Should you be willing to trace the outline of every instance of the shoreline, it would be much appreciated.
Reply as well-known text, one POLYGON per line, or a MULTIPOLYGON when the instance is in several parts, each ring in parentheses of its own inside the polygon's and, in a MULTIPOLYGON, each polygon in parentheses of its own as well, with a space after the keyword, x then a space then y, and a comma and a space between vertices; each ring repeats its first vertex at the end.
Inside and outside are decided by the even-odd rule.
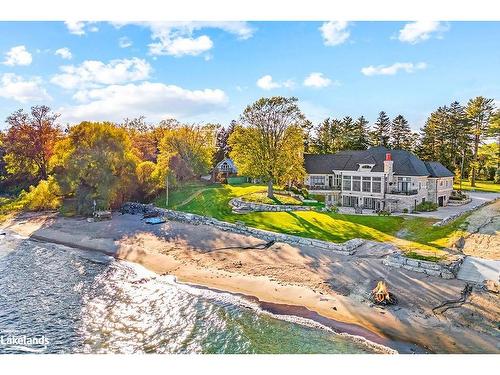
MULTIPOLYGON (((190 286, 195 288, 208 290, 220 293, 227 293, 250 301, 255 303, 265 312, 276 318, 278 316, 290 316, 307 320, 319 324, 320 327, 332 330, 335 334, 347 336, 355 340, 362 340, 366 345, 374 347, 383 352, 382 354, 431 354, 431 352, 415 343, 392 340, 386 337, 377 335, 361 326, 338 321, 334 319, 325 317, 303 306, 297 305, 289 305, 272 302, 267 302, 259 300, 256 296, 222 290, 203 285, 180 281, 174 276, 175 282, 181 284, 190 286)), ((298 321, 297 324, 303 324, 298 321)))
MULTIPOLYGON (((343 289, 343 274, 338 275, 325 265, 311 267, 311 258, 315 262, 333 262, 346 272, 356 274, 366 270, 356 262, 346 268, 347 258, 313 249, 299 249, 279 243, 275 250, 241 251, 218 250, 221 244, 231 241, 258 243, 262 240, 232 234, 215 232, 204 227, 171 222, 165 227, 149 227, 132 215, 119 216, 108 222, 88 223, 80 219, 70 219, 38 214, 2 227, 39 241, 56 243, 85 250, 99 251, 116 258, 137 263, 158 274, 170 274, 179 282, 195 286, 234 294, 257 300, 260 306, 273 313, 294 315, 315 321, 341 334, 345 332, 405 353, 476 353, 485 352, 498 353, 499 349, 495 345, 495 331, 492 335, 476 331, 478 322, 461 322, 462 316, 453 318, 459 320, 456 325, 446 318, 429 316, 426 311, 442 299, 449 299, 445 293, 451 296, 460 291, 464 283, 457 280, 422 279, 422 275, 410 275, 414 281, 406 288, 397 290, 397 294, 403 294, 407 288, 414 290, 417 302, 426 306, 416 304, 408 297, 407 305, 403 303, 394 307, 376 307, 366 301, 366 292, 359 291, 359 285, 353 284, 347 294, 343 289), (435 299, 430 302, 418 295, 431 286, 438 288, 438 293, 430 294, 435 299)), ((378 273, 391 271, 375 258, 367 260, 368 271, 378 273)), ((409 280, 407 274, 399 270, 385 275, 396 279, 390 285, 409 280)))

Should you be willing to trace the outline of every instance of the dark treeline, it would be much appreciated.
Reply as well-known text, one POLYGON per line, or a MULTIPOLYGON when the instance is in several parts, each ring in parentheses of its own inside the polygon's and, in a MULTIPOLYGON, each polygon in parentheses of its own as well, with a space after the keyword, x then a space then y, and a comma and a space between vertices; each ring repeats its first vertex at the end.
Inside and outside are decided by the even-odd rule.
POLYGON ((371 127, 363 115, 355 120, 348 116, 341 119, 329 118, 314 126, 309 122, 305 127, 305 150, 309 153, 334 153, 344 150, 361 150, 376 146, 407 150, 416 154, 423 160, 439 161, 459 177, 463 168, 463 177, 470 179, 473 184, 476 178, 500 180, 500 160, 499 156, 500 134, 500 116, 495 107, 493 100, 482 97, 476 97, 468 101, 465 106, 456 101, 447 106, 443 106, 431 113, 420 132, 413 132, 406 118, 401 113, 392 119, 382 110, 371 127), (493 139, 497 142, 484 142, 493 139))

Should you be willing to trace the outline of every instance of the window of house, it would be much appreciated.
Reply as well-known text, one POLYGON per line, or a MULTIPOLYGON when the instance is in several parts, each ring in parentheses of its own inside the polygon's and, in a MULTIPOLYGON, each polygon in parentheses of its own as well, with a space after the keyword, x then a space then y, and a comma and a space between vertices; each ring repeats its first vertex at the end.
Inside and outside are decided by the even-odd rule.
POLYGON ((315 186, 321 185, 325 185, 325 177, 323 176, 311 176, 310 179, 310 185, 315 186))
POLYGON ((443 186, 443 181, 441 180, 439 185, 442 186, 443 186))
POLYGON ((338 174, 336 174, 334 178, 335 180, 335 187, 340 187, 342 184, 342 175, 338 174))
POLYGON ((343 176, 343 190, 351 191, 351 176, 343 176))
POLYGON ((358 197, 348 196, 343 196, 343 206, 349 207, 353 207, 357 205, 358 205, 359 201, 358 202, 358 197))
POLYGON ((372 180, 372 192, 376 193, 380 193, 381 191, 381 177, 373 177, 372 180))
POLYGON ((365 192, 370 192, 371 190, 371 177, 362 177, 362 191, 365 192))
POLYGON ((411 177, 398 177, 398 190, 401 191, 406 192, 410 190, 411 182, 411 177))
POLYGON ((359 176, 353 176, 353 179, 352 184, 353 182, 352 189, 354 191, 361 191, 361 177, 359 176))

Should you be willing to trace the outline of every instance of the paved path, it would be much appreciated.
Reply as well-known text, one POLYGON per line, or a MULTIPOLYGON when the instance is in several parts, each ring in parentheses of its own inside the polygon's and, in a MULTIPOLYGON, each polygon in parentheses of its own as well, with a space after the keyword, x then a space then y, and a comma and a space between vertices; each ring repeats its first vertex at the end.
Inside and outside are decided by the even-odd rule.
POLYGON ((461 280, 474 282, 481 283, 485 280, 489 280, 500 281, 500 261, 490 260, 469 256, 464 261, 458 272, 457 278, 461 280))
POLYGON ((464 213, 473 209, 477 207, 486 202, 492 201, 496 198, 500 197, 500 193, 476 192, 467 192, 473 200, 469 203, 464 205, 458 206, 453 206, 439 207, 437 211, 428 212, 424 212, 414 215, 420 217, 429 217, 439 219, 441 220, 453 215, 458 214, 464 213))

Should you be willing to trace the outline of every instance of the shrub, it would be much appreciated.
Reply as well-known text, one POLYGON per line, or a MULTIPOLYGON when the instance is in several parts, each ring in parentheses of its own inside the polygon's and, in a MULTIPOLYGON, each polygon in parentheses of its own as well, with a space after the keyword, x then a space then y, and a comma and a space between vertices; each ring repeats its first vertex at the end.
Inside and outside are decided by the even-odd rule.
POLYGON ((33 211, 54 210, 60 207, 61 203, 60 190, 57 183, 53 177, 49 177, 48 180, 41 180, 37 186, 31 186, 28 192, 23 191, 18 198, 22 204, 24 210, 33 211))
POLYGON ((500 168, 498 168, 495 173, 494 179, 494 183, 500 183, 500 168))
POLYGON ((309 193, 307 189, 306 188, 302 188, 300 191, 300 193, 303 197, 307 199, 309 197, 309 193))
POLYGON ((404 208, 402 212, 404 213, 408 213, 408 209, 406 208, 404 208))
POLYGON ((438 206, 437 204, 429 201, 428 201, 420 203, 416 206, 415 210, 421 212, 437 211, 438 206))
POLYGON ((391 214, 391 212, 384 210, 379 211, 377 212, 378 216, 390 216, 391 214))
POLYGON ((333 205, 329 207, 330 211, 330 212, 334 213, 338 213, 339 211, 339 207, 337 205, 333 205))

